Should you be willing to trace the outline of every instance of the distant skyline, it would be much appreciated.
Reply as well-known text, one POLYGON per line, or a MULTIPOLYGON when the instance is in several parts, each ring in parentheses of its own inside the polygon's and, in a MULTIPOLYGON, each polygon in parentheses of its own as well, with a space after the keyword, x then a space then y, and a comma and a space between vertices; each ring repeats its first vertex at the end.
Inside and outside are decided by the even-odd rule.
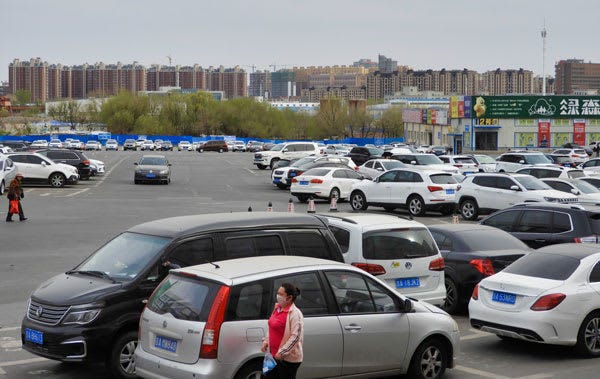
POLYGON ((8 65, 15 59, 27 60, 38 57, 50 63, 73 65, 96 62, 129 64, 135 61, 146 66, 157 64, 169 65, 169 55, 174 65, 239 66, 250 73, 254 64, 259 69, 272 69, 269 65, 276 64, 278 68, 296 66, 349 65, 362 58, 376 59, 381 54, 417 69, 470 69, 483 72, 495 69, 528 69, 540 76, 542 72, 542 43, 540 33, 545 21, 548 32, 545 74, 554 77, 554 65, 558 60, 575 58, 600 63, 600 53, 595 40, 600 3, 580 0, 563 1, 551 0, 501 0, 497 1, 439 0, 420 1, 390 0, 333 0, 273 1, 224 0, 220 2, 172 0, 168 2, 153 0, 107 0, 100 2, 69 0, 21 0, 17 2, 4 2, 1 7, 5 42, 0 50, 0 80, 8 81, 8 65))

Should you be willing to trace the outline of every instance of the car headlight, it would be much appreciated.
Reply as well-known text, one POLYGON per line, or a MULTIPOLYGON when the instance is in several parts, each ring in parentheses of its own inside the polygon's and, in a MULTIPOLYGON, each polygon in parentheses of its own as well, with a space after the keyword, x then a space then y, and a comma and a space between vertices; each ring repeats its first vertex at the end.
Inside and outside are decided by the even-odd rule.
POLYGON ((97 304, 89 304, 78 306, 71 307, 69 311, 62 321, 62 325, 70 325, 74 324, 83 325, 90 323, 95 320, 101 311, 101 304, 95 303, 97 304))
POLYGON ((160 174, 164 175, 168 174, 169 171, 167 170, 162 170, 161 169, 160 174))

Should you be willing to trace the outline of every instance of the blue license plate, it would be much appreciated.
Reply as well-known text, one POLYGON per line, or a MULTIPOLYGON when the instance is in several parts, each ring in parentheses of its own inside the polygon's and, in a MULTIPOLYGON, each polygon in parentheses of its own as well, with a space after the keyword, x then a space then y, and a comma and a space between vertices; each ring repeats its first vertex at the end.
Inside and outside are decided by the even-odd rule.
POLYGON ((307 181, 300 181, 299 184, 302 185, 307 185, 310 183, 307 181))
POLYGON ((455 190, 453 189, 446 189, 445 192, 448 195, 455 194, 455 190))
POLYGON ((171 352, 175 353, 177 349, 177 341, 173 339, 161 336, 156 336, 154 346, 157 348, 171 352))
POLYGON ((472 174, 475 172, 469 171, 467 171, 462 174, 464 175, 472 174))
POLYGON ((516 295, 514 294, 496 291, 493 291, 492 298, 492 300, 498 302, 508 304, 515 304, 516 299, 516 295))
POLYGON ((147 176, 145 177, 150 178, 154 178, 157 176, 153 173, 149 173, 145 175, 147 176))
POLYGON ((273 183, 277 183, 281 182, 281 178, 274 178, 273 181, 273 183))
POLYGON ((25 340, 39 345, 43 345, 43 334, 42 332, 26 328, 25 331, 25 340))
POLYGON ((398 278, 400 279, 396 279, 396 287, 399 288, 419 287, 420 286, 420 282, 419 278, 398 278))
POLYGON ((295 177, 296 175, 296 173, 290 173, 290 177, 295 177))

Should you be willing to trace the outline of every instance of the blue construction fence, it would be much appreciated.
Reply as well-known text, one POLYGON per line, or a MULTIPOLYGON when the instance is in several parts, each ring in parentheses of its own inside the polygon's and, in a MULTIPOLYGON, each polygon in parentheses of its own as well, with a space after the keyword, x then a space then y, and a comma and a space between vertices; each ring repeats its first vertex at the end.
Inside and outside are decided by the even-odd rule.
MULTIPOLYGON (((137 134, 131 135, 113 134, 106 133, 102 134, 56 134, 50 135, 0 136, 0 143, 3 141, 21 141, 32 142, 36 140, 45 140, 50 141, 50 139, 57 138, 63 141, 68 138, 76 139, 85 143, 89 141, 99 141, 104 144, 107 139, 115 139, 121 146, 127 138, 136 140, 141 137, 151 140, 161 139, 170 141, 175 145, 182 141, 195 142, 202 142, 211 140, 244 141, 245 144, 249 141, 258 141, 268 143, 279 143, 293 141, 299 141, 297 140, 263 139, 257 138, 245 138, 233 136, 208 136, 202 137, 192 136, 138 135, 137 134)), ((355 144, 361 146, 368 144, 381 145, 405 142, 402 136, 397 138, 347 138, 339 140, 312 140, 309 142, 314 142, 328 144, 335 144, 339 143, 350 144, 355 144)))

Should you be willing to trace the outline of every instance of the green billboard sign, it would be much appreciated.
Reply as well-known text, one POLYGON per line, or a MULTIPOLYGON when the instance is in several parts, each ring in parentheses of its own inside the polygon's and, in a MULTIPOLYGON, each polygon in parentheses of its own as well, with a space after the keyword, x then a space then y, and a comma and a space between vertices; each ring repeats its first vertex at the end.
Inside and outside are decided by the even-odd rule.
POLYGON ((472 96, 472 108, 471 117, 476 118, 537 118, 552 119, 575 118, 585 119, 592 118, 600 118, 600 96, 472 96))

